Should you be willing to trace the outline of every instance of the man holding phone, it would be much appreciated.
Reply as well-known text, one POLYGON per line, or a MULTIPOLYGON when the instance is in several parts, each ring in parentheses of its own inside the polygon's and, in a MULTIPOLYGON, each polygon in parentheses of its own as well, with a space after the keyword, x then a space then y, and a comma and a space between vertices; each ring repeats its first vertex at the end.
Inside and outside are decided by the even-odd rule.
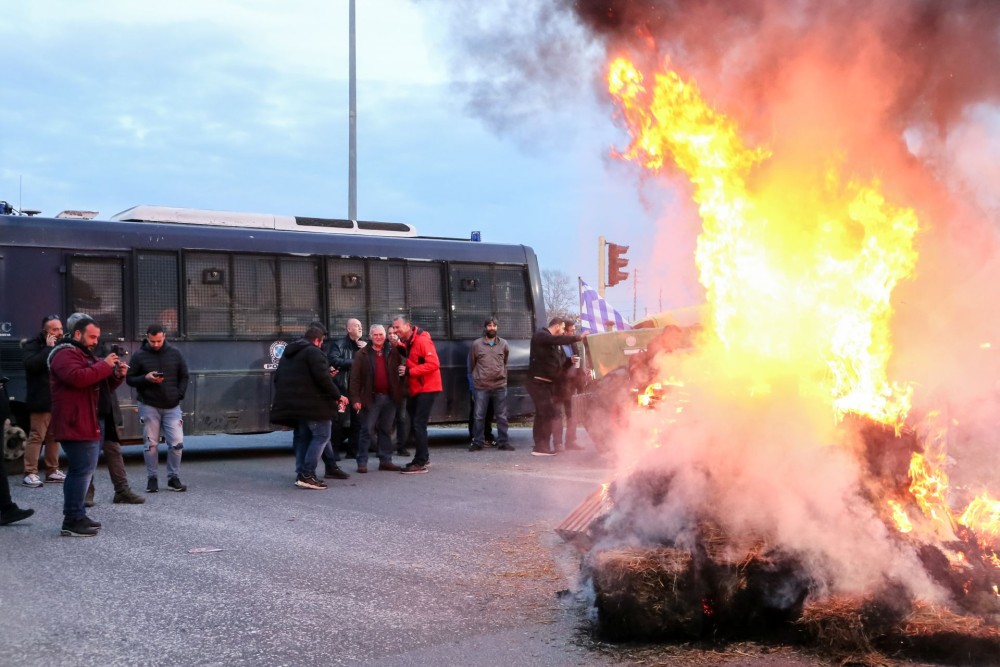
POLYGON ((158 447, 161 431, 167 444, 167 489, 179 492, 187 491, 187 487, 179 480, 179 470, 183 445, 182 413, 180 406, 185 394, 189 378, 188 368, 185 359, 178 349, 167 343, 163 326, 159 324, 152 324, 147 328, 146 339, 133 357, 126 378, 128 385, 136 388, 139 396, 139 416, 143 426, 145 444, 144 455, 148 479, 146 493, 158 493, 158 447))

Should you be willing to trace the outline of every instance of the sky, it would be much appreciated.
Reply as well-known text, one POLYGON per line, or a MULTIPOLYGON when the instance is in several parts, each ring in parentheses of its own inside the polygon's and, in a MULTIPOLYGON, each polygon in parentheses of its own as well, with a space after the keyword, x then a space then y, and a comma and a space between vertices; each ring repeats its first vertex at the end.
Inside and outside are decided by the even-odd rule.
MULTIPOLYGON (((103 218, 139 204, 338 218, 348 216, 348 0, 227 0, 136 3, 125 0, 35 0, 5 3, 0 35, 3 99, 0 109, 0 200, 52 216, 65 209, 95 210, 103 218)), ((630 268, 640 269, 635 314, 699 302, 697 291, 670 289, 677 275, 691 276, 694 262, 685 248, 666 259, 647 243, 675 198, 670 189, 643 183, 635 167, 610 157, 611 147, 628 143, 599 84, 601 65, 584 48, 549 62, 566 69, 538 79, 559 83, 530 86, 507 76, 504 62, 518 46, 505 36, 517 21, 539 22, 545 1, 449 2, 442 0, 357 0, 357 56, 358 218, 411 223, 421 235, 467 238, 476 229, 485 241, 530 245, 538 255, 540 268, 559 270, 597 285, 598 237, 629 246, 630 268)), ((630 318, 634 309, 632 280, 608 290, 608 299, 630 318)))

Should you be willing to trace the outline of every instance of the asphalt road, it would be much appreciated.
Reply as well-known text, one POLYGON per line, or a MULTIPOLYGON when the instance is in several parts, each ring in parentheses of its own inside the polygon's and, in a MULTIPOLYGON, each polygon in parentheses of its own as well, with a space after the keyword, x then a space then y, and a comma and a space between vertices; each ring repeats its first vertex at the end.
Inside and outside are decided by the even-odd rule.
MULTIPOLYGON (((0 664, 23 667, 58 665, 363 665, 379 667, 473 665, 820 665, 829 663, 793 652, 749 645, 718 651, 686 648, 614 647, 595 642, 587 630, 587 606, 576 593, 578 564, 575 552, 552 531, 610 472, 590 450, 546 458, 530 457, 530 430, 514 429, 515 452, 468 452, 462 429, 436 429, 429 474, 412 476, 376 471, 355 475, 353 461, 343 465, 353 476, 321 492, 295 489, 289 433, 252 436, 188 438, 181 478, 190 486, 187 493, 160 491, 140 506, 112 505, 110 481, 103 467, 97 471, 98 503, 90 515, 105 524, 98 538, 60 538, 62 491, 58 484, 30 490, 11 477, 15 501, 37 511, 31 519, 0 530, 0 664)), ((144 472, 138 448, 126 448, 128 475, 136 491, 144 492, 144 472)))

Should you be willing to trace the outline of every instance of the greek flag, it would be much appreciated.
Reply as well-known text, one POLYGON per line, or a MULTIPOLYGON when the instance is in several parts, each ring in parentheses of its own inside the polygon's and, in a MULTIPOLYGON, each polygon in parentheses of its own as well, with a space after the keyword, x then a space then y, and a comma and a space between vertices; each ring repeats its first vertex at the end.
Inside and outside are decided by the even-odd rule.
POLYGON ((581 313, 581 330, 596 333, 619 330, 627 330, 633 328, 626 323, 624 317, 583 280, 578 278, 579 282, 581 313))

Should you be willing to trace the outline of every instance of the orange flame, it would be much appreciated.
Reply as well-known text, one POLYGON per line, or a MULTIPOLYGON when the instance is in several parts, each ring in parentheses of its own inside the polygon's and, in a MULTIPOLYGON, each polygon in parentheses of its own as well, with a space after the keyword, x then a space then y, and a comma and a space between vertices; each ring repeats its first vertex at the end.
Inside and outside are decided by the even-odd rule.
POLYGON ((799 379, 801 393, 818 395, 829 402, 837 418, 853 411, 899 428, 909 409, 911 388, 890 383, 885 371, 892 352, 889 328, 891 294, 898 283, 912 272, 917 256, 912 244, 919 225, 914 211, 890 204, 879 191, 879 182, 844 181, 834 166, 809 175, 798 165, 784 165, 765 149, 745 146, 736 124, 704 102, 697 86, 671 71, 654 74, 652 90, 647 90, 642 73, 624 57, 610 63, 607 84, 633 140, 619 156, 659 173, 668 157, 689 178, 703 224, 696 251, 696 261, 708 298, 713 339, 733 375, 744 380, 748 393, 760 394, 785 377, 799 379))
POLYGON ((925 517, 931 520, 938 528, 953 532, 955 525, 946 497, 948 488, 948 476, 939 466, 933 465, 922 453, 916 453, 912 456, 909 471, 911 482, 909 489, 917 504, 921 509, 925 517))
POLYGON ((890 508, 894 522, 899 532, 906 534, 912 532, 913 525, 908 516, 904 507, 897 501, 891 499, 886 502, 890 508))
POLYGON ((997 539, 1000 534, 1000 501, 994 500, 987 492, 972 501, 958 519, 958 523, 970 529, 976 536, 983 547, 993 549, 997 543, 997 539))

